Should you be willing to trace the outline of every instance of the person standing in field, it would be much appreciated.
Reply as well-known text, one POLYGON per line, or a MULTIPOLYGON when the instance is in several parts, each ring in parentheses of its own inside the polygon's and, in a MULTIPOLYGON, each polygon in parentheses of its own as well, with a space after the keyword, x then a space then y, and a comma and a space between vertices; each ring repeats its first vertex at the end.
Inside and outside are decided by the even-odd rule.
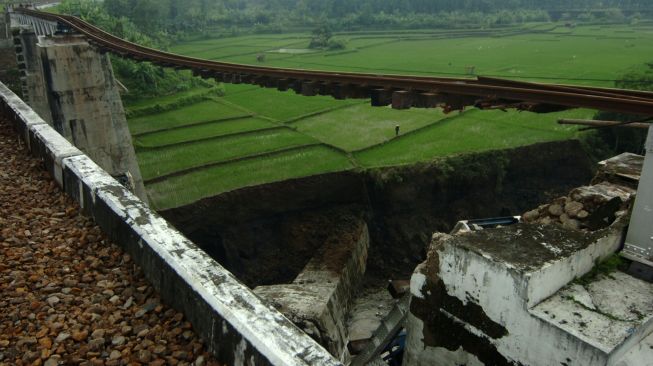
POLYGON ((400 130, 400 125, 396 125, 395 130, 396 136, 399 136, 400 130))

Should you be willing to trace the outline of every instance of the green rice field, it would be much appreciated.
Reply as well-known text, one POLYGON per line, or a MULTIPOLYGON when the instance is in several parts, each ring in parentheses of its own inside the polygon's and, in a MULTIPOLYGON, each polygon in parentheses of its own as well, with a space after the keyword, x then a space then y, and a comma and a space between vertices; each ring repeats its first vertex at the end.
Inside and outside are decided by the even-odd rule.
MULTIPOLYGON (((238 188, 328 172, 415 163, 453 154, 521 146, 539 142, 570 139, 579 136, 578 127, 557 125, 558 118, 591 118, 596 111, 576 110, 546 114, 511 111, 482 111, 474 109, 446 114, 440 109, 393 110, 387 107, 371 108, 368 101, 356 100, 339 101, 325 96, 308 97, 255 86, 226 84, 224 97, 211 96, 200 102, 171 111, 132 118, 129 123, 151 203, 157 209, 172 208, 238 188), (397 124, 401 135, 394 136, 397 124)), ((171 51, 191 56, 223 61, 270 66, 326 70, 464 77, 473 74, 541 82, 550 82, 610 87, 624 72, 650 61, 653 56, 653 28, 632 26, 580 26, 572 29, 554 24, 536 24, 523 27, 497 30, 445 31, 352 32, 335 35, 347 42, 347 49, 338 51, 305 50, 311 37, 307 34, 252 35, 239 37, 201 40, 175 45, 171 51), (266 54, 265 62, 257 62, 256 55, 266 54)), ((129 105, 130 110, 174 101, 174 95, 129 105)))

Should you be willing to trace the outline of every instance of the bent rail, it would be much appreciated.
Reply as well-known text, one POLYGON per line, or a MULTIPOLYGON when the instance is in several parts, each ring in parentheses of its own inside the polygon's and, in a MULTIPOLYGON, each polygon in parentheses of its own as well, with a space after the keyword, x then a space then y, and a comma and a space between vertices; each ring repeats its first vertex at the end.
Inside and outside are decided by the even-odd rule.
POLYGON ((389 106, 398 109, 444 107, 446 111, 461 109, 471 105, 482 109, 511 108, 536 112, 548 112, 574 108, 586 108, 647 116, 653 116, 653 92, 569 85, 546 84, 482 77, 474 79, 431 77, 320 71, 256 66, 205 60, 171 53, 146 47, 123 40, 74 16, 51 14, 25 8, 16 8, 13 13, 60 24, 83 35, 102 52, 111 52, 120 56, 140 61, 151 62, 160 66, 192 70, 195 75, 233 84, 248 83, 283 91, 292 90, 305 96, 330 95, 337 99, 355 98, 370 99, 373 106, 389 106))

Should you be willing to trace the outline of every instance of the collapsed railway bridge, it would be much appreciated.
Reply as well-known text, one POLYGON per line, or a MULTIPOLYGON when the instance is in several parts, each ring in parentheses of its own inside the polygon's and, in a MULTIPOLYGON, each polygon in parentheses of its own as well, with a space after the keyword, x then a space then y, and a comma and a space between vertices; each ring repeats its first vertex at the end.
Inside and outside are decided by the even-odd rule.
POLYGON ((653 115, 653 92, 566 85, 549 85, 483 77, 466 79, 332 72, 250 66, 187 57, 145 47, 123 40, 73 16, 51 14, 25 8, 16 8, 13 15, 19 23, 33 26, 38 35, 51 35, 59 30, 72 31, 83 35, 101 52, 109 52, 138 61, 151 62, 160 66, 192 70, 195 75, 228 83, 249 83, 283 91, 292 90, 304 96, 330 95, 337 99, 357 98, 370 99, 372 106, 391 106, 398 109, 415 108, 434 108, 442 105, 447 110, 455 110, 470 106, 481 108, 513 108, 537 112, 555 111, 570 108, 588 108, 648 116, 653 115))
MULTIPOLYGON (((242 256, 243 265, 273 267, 264 259, 248 258, 241 242, 224 246, 210 256, 147 206, 139 171, 107 53, 165 67, 190 70, 197 76, 233 84, 248 83, 307 96, 329 95, 337 99, 369 99, 374 107, 391 106, 396 109, 442 107, 446 112, 471 107, 482 109, 515 109, 543 113, 573 108, 586 108, 637 115, 642 124, 653 118, 653 92, 525 82, 483 77, 464 79, 317 71, 253 66, 211 61, 177 55, 127 42, 75 17, 17 7, 8 13, 16 29, 15 45, 30 107, 3 86, 0 90, 3 115, 12 120, 34 155, 42 158, 57 183, 115 241, 126 248, 167 303, 184 312, 220 362, 237 365, 361 365, 375 362, 403 325, 408 329, 408 355, 414 364, 544 364, 550 359, 563 364, 635 364, 649 355, 653 322, 650 284, 622 275, 602 280, 599 285, 612 290, 621 287, 630 297, 628 306, 641 306, 637 314, 623 314, 624 309, 597 309, 601 296, 614 300, 618 292, 604 293, 589 285, 581 291, 572 280, 592 270, 594 263, 614 253, 621 243, 626 218, 623 208, 632 203, 638 181, 650 182, 651 161, 629 156, 606 162, 602 171, 611 182, 594 184, 526 214, 524 221, 505 229, 481 231, 485 222, 462 222, 451 235, 437 234, 411 281, 392 281, 390 291, 397 299, 364 309, 364 313, 388 310, 368 339, 350 339, 345 322, 348 311, 355 307, 356 288, 361 285, 375 228, 370 217, 349 209, 330 212, 334 222, 325 221, 319 212, 302 212, 302 189, 338 202, 349 197, 334 197, 352 186, 331 194, 322 192, 325 180, 294 182, 283 195, 295 199, 296 211, 285 217, 302 223, 301 233, 323 224, 332 228, 318 245, 303 247, 305 259, 283 284, 259 281, 252 290, 216 260, 242 256), (577 232, 582 220, 606 221, 593 231, 577 232), (556 221, 563 228, 526 226, 535 223, 556 221), (505 303, 495 301, 491 290, 500 294, 505 303), (587 330, 587 321, 605 326, 587 330), (528 352, 541 340, 541 350, 528 352), (526 257, 519 248, 535 254, 526 257), (583 302, 589 296, 596 304, 583 302), (612 337, 602 337, 606 328, 612 337)), ((252 188, 252 198, 226 197, 219 214, 206 204, 168 214, 177 216, 177 227, 195 226, 197 211, 233 220, 245 211, 276 212, 271 204, 243 208, 266 193, 252 188)), ((352 183, 356 204, 378 206, 383 188, 349 175, 338 187, 352 183)), ((623 256, 645 267, 651 264, 653 249, 641 243, 642 231, 625 238, 623 256)), ((289 229, 293 245, 301 246, 316 239, 289 229)), ((265 234, 279 222, 254 223, 243 232, 259 230, 265 234)), ((536 148, 520 148, 505 154, 518 157, 539 153, 536 148)), ((526 176, 534 170, 522 161, 513 170, 526 176)), ((397 190, 406 195, 421 188, 417 184, 397 190)), ((633 210, 646 213, 647 202, 639 200, 633 210)), ((462 194, 453 187, 440 185, 455 198, 462 194)), ((647 229, 646 219, 633 221, 640 231, 647 229)), ((282 240, 272 235, 254 244, 282 240)), ((423 179, 432 179, 433 171, 426 171, 423 179)), ((259 274, 245 271, 251 281, 259 274)), ((648 199, 650 194, 642 190, 638 196, 648 199)), ((499 153, 488 158, 505 159, 499 153)), ((512 218, 505 225, 520 221, 512 218)))

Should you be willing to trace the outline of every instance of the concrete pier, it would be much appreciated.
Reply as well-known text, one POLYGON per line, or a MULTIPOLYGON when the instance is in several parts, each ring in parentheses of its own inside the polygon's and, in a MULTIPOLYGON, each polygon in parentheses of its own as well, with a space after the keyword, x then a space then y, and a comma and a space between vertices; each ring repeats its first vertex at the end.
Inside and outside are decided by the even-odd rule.
POLYGON ((34 30, 28 26, 22 26, 13 30, 16 56, 21 76, 22 91, 23 97, 36 113, 48 123, 52 125, 52 116, 46 90, 47 90, 44 78, 42 63, 37 45, 38 41, 38 37, 34 30))
POLYGON ((51 112, 52 124, 55 129, 104 169, 133 191, 142 201, 147 199, 140 171, 137 162, 122 103, 109 58, 95 51, 82 36, 66 36, 40 37, 37 47, 46 86, 46 91, 51 112))
POLYGON ((0 48, 10 47, 12 43, 12 38, 10 30, 10 24, 9 13, 5 12, 0 16, 0 48))

